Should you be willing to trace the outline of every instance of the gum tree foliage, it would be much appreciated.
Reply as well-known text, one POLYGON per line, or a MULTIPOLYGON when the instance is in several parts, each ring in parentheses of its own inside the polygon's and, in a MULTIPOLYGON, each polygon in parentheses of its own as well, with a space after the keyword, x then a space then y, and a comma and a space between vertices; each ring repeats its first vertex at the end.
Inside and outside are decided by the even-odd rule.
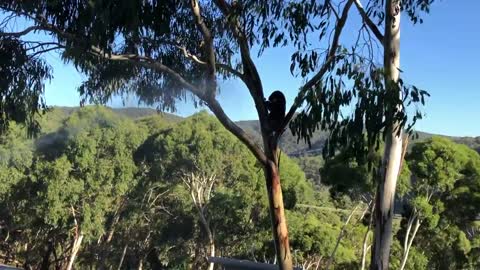
MULTIPOLYGON (((1 37, 23 37, 30 32, 39 31, 49 35, 52 40, 29 48, 36 54, 58 49, 66 61, 71 62, 88 77, 79 90, 85 100, 105 102, 114 95, 133 93, 143 102, 156 105, 160 108, 174 110, 176 101, 186 99, 193 93, 195 102, 206 105, 229 131, 247 146, 264 168, 275 240, 281 269, 290 269, 292 265, 278 169, 277 148, 278 134, 273 135, 267 119, 267 111, 263 102, 265 98, 262 82, 251 56, 253 47, 259 48, 260 55, 267 48, 291 45, 296 51, 292 56, 291 72, 305 78, 306 83, 298 89, 298 94, 284 121, 285 127, 305 101, 307 105, 290 126, 294 133, 307 140, 315 129, 320 128, 333 130, 326 151, 333 154, 337 144, 350 146, 360 155, 365 151, 366 145, 357 139, 359 133, 367 131, 367 146, 375 146, 383 131, 399 122, 401 127, 408 122, 404 110, 394 110, 407 101, 397 93, 401 90, 406 98, 413 102, 423 102, 424 91, 406 85, 400 80, 397 85, 382 81, 384 73, 381 67, 372 62, 372 40, 360 41, 352 47, 339 41, 353 4, 365 19, 359 27, 362 31, 371 31, 381 44, 384 38, 376 26, 391 16, 383 11, 384 5, 390 7, 391 1, 371 0, 364 9, 358 0, 348 0, 339 5, 329 1, 256 1, 252 0, 234 1, 131 1, 45 1, 0 1, 0 8, 14 17, 25 17, 31 24, 16 32, 7 32, 4 26, 1 37), (218 92, 218 81, 224 78, 237 78, 246 85, 254 101, 262 130, 263 149, 227 117, 215 97, 218 92), (352 102, 356 104, 352 117, 340 118, 341 108, 352 102), (326 43, 327 50, 315 50, 317 42, 326 43), (346 80, 354 82, 353 87, 347 87, 346 80), (387 88, 395 88, 399 91, 382 91, 387 88)), ((431 0, 407 0, 401 2, 401 8, 416 23, 421 12, 428 11, 431 0)), ((417 113, 412 122, 419 118, 417 113)))
MULTIPOLYGON (((31 147, 30 164, 28 155, 24 155, 24 175, 10 187, 9 197, 2 199, 2 203, 8 203, 4 210, 12 220, 2 235, 10 235, 7 249, 22 259, 23 267, 34 268, 48 265, 65 268, 70 259, 73 263, 76 255, 72 251, 76 244, 81 249, 93 243, 99 244, 102 238, 107 232, 110 220, 126 194, 136 183, 135 175, 137 168, 133 159, 133 152, 143 139, 145 135, 141 129, 136 128, 132 122, 114 116, 108 110, 88 107, 70 116, 59 131, 43 136, 36 141, 36 152, 31 147)), ((10 170, 16 169, 17 165, 11 165, 10 170)))
MULTIPOLYGON (((203 213, 213 236, 217 254, 239 258, 265 257, 273 260, 274 254, 273 244, 267 233, 269 225, 267 211, 268 201, 263 189, 261 167, 245 146, 235 139, 216 119, 205 112, 201 112, 192 116, 175 126, 151 135, 138 150, 136 156, 137 161, 145 166, 145 177, 143 190, 155 190, 152 194, 163 194, 158 201, 166 211, 151 212, 152 224, 143 224, 149 227, 157 222, 165 223, 163 216, 167 210, 170 214, 166 224, 152 227, 147 250, 156 250, 147 259, 151 264, 154 257, 166 267, 173 268, 188 265, 199 268, 207 267, 203 258, 208 254, 209 245, 203 222, 192 200, 188 186, 182 181, 182 177, 192 174, 214 176, 215 180, 212 186, 209 200, 205 202, 203 213), (184 239, 180 244, 179 238, 184 239)), ((304 174, 295 163, 285 156, 282 160, 280 173, 283 181, 286 209, 293 209, 297 202, 309 203, 313 202, 313 190, 310 184, 306 182, 304 174)), ((128 246, 135 245, 135 238, 128 246)))
POLYGON ((33 231, 28 225, 32 221, 31 212, 28 208, 28 194, 27 194, 28 187, 25 188, 25 183, 28 177, 28 170, 32 163, 33 154, 32 141, 26 138, 25 128, 21 125, 10 123, 8 129, 0 137, 0 233, 2 240, 0 246, 1 254, 10 259, 14 259, 21 242, 30 240, 31 234, 25 231, 33 231), (24 189, 24 193, 17 189, 24 189))
POLYGON ((51 69, 45 62, 34 55, 30 54, 23 42, 14 37, 4 37, 0 35, 0 131, 4 132, 11 121, 26 124, 28 135, 35 135, 39 130, 39 126, 37 121, 34 116, 47 107, 43 99, 44 87, 45 80, 51 79, 51 69))
POLYGON ((407 158, 412 172, 412 181, 406 195, 409 199, 409 215, 408 223, 403 223, 404 237, 400 237, 403 243, 403 259, 407 260, 409 246, 406 244, 415 240, 416 249, 427 249, 426 255, 429 260, 429 268, 442 269, 456 269, 460 268, 473 269, 479 266, 477 258, 478 246, 478 235, 472 233, 475 229, 475 221, 480 211, 478 196, 480 188, 480 157, 477 152, 463 145, 457 144, 447 139, 439 137, 434 138, 416 144, 407 158), (415 237, 418 229, 419 235, 415 237))

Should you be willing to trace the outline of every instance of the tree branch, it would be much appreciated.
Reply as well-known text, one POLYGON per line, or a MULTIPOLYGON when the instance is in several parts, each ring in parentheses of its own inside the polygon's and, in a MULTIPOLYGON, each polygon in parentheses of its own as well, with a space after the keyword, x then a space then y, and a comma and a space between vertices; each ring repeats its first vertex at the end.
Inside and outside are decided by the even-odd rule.
MULTIPOLYGON (((161 72, 164 72, 179 82, 183 87, 187 89, 195 95, 201 100, 204 101, 226 129, 233 133, 240 141, 246 145, 249 149, 262 164, 266 164, 267 159, 261 147, 243 130, 237 125, 226 115, 218 101, 212 96, 206 95, 205 92, 186 80, 178 73, 167 66, 153 59, 135 54, 114 54, 105 52, 100 48, 94 46, 90 46, 88 52, 108 60, 117 61, 124 61, 161 72)), ((34 20, 39 25, 35 26, 35 30, 42 30, 48 32, 54 33, 64 39, 70 40, 82 44, 82 39, 77 37, 58 28, 41 18, 38 18, 23 14, 34 20)), ((234 74, 241 75, 241 78, 246 77, 238 71, 230 70, 229 66, 222 64, 217 64, 220 66, 230 71, 234 74)), ((21 33, 34 30, 30 27, 18 33, 21 33)))
POLYGON ((244 81, 247 86, 254 101, 257 111, 262 131, 265 131, 266 125, 268 125, 267 116, 267 110, 264 103, 264 99, 263 86, 258 72, 250 54, 250 50, 247 38, 242 31, 238 21, 232 12, 232 6, 224 0, 213 0, 216 5, 224 15, 239 46, 243 67, 244 81))
POLYGON ((360 1, 361 0, 354 0, 354 2, 362 18, 367 25, 371 30, 376 37, 380 42, 382 44, 383 44, 384 38, 382 34, 378 28, 373 21, 369 18, 362 5, 360 1))
POLYGON ((341 19, 340 18, 339 14, 338 13, 335 9, 331 2, 329 1, 328 0, 328 4, 330 8, 333 12, 337 20, 341 19))
POLYGON ((240 141, 246 145, 249 149, 262 164, 267 164, 267 158, 259 145, 255 143, 253 139, 242 129, 237 125, 226 115, 218 101, 212 96, 206 95, 199 89, 187 81, 178 73, 166 66, 152 59, 143 56, 133 55, 121 55, 109 54, 102 52, 99 48, 93 47, 91 48, 95 50, 96 54, 110 60, 127 61, 144 66, 144 67, 167 73, 179 81, 185 88, 190 89, 190 91, 206 103, 206 104, 219 120, 225 128, 237 137, 240 141))
POLYGON ((259 145, 255 143, 253 139, 242 129, 232 121, 228 117, 225 113, 220 105, 216 99, 212 99, 208 101, 207 100, 206 104, 224 126, 228 130, 234 134, 238 139, 244 143, 255 156, 259 162, 263 165, 267 165, 267 158, 265 154, 259 145))
POLYGON ((44 29, 40 26, 31 26, 26 28, 22 31, 18 32, 0 32, 0 36, 3 37, 7 36, 9 37, 13 37, 17 38, 25 35, 33 31, 39 30, 43 30, 44 29))
POLYGON ((352 5, 354 0, 348 0, 343 10, 340 18, 337 22, 332 42, 329 51, 327 55, 326 60, 318 72, 308 81, 302 86, 290 109, 285 118, 282 130, 284 130, 293 117, 296 111, 301 105, 304 101, 306 92, 319 82, 327 71, 328 71, 334 61, 336 57, 336 52, 338 48, 339 44, 339 40, 347 19, 349 11, 352 5))
POLYGON ((197 0, 191 0, 191 4, 192 12, 194 16, 196 24, 203 36, 204 40, 205 51, 207 60, 207 86, 209 95, 215 95, 217 85, 216 80, 216 66, 215 53, 213 45, 213 37, 211 32, 203 20, 201 14, 200 6, 197 0))
MULTIPOLYGON (((207 62, 203 61, 197 56, 193 54, 191 54, 184 46, 174 45, 182 51, 185 57, 201 65, 207 65, 207 62)), ((216 67, 224 70, 238 77, 243 80, 244 79, 244 75, 239 71, 230 66, 230 65, 222 63, 215 63, 216 67)))

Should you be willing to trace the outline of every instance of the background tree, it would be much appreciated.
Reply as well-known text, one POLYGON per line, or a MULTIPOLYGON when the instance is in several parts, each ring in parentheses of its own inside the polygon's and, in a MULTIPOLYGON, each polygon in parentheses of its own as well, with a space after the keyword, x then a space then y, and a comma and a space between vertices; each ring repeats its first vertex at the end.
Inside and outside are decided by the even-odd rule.
MULTIPOLYGON (((39 126, 35 116, 40 112, 46 108, 43 98, 45 80, 51 79, 51 70, 49 66, 35 55, 30 53, 24 43, 18 39, 18 36, 4 36, 0 33, 0 116, 0 131, 3 133, 11 121, 26 124, 28 134, 33 135, 39 131, 39 126)), ((5 27, 3 20, 1 28, 5 27)))
MULTIPOLYGON (((393 0, 381 1, 368 1, 365 9, 360 0, 348 1, 346 7, 354 3, 362 19, 362 25, 360 29, 369 32, 369 37, 375 37, 373 42, 379 44, 383 53, 383 63, 378 65, 372 57, 365 57, 377 51, 367 46, 366 53, 363 46, 358 46, 360 37, 351 49, 341 48, 342 55, 333 59, 335 63, 333 72, 324 78, 319 92, 311 91, 306 93, 308 105, 293 122, 291 126, 299 136, 308 140, 313 132, 319 128, 331 130, 331 136, 324 150, 324 155, 334 155, 337 147, 347 147, 362 161, 382 139, 385 144, 383 156, 378 172, 376 199, 374 244, 372 248, 372 258, 371 269, 388 269, 392 235, 392 227, 395 192, 401 164, 403 148, 403 133, 406 126, 408 131, 421 115, 418 110, 407 127, 408 117, 404 107, 412 102, 424 102, 425 91, 405 85, 400 77, 400 25, 401 11, 405 12, 413 23, 422 22, 419 16, 421 12, 428 12, 432 1, 393 0), (350 104, 354 97, 356 104, 350 117, 345 117, 341 111, 342 106, 350 104), (354 81, 351 88, 345 86, 345 81, 354 81), (383 35, 378 26, 383 26, 383 35), (411 101, 406 100, 411 96, 411 101)), ((295 57, 304 57, 307 68, 311 53, 305 50, 304 54, 296 54, 295 57)), ((368 40, 366 44, 372 44, 372 40, 368 40)))
POLYGON ((96 242, 97 245, 102 242, 105 231, 107 221, 122 204, 123 197, 135 182, 136 167, 132 158, 134 150, 142 140, 142 130, 135 129, 132 123, 123 122, 113 116, 106 110, 97 110, 92 106, 72 115, 66 122, 63 128, 56 133, 47 135, 39 140, 40 148, 33 168, 32 180, 37 187, 36 194, 31 196, 38 200, 36 209, 37 215, 50 230, 55 230, 56 245, 64 246, 63 253, 66 257, 64 263, 67 269, 71 269, 81 247, 96 242), (56 152, 44 150, 56 147, 56 152))
MULTIPOLYGON (((422 224, 427 225, 421 235, 421 247, 426 244, 425 239, 429 235, 439 238, 433 246, 440 245, 443 253, 452 252, 449 262, 440 258, 430 260, 430 267, 445 269, 464 267, 473 267, 473 265, 466 266, 470 256, 470 241, 474 239, 473 235, 468 240, 466 233, 468 226, 472 224, 480 211, 476 195, 480 182, 478 182, 478 170, 480 163, 480 156, 473 150, 444 138, 434 137, 433 138, 416 144, 408 156, 408 162, 412 172, 412 180, 406 195, 409 208, 408 221, 404 226, 405 235, 403 239, 403 254, 400 268, 403 269, 407 261, 408 255, 414 239, 422 224), (448 240, 438 240, 449 234, 448 240), (450 243, 451 247, 443 246, 450 243)), ((436 253, 429 256, 438 256, 440 253, 436 253)))

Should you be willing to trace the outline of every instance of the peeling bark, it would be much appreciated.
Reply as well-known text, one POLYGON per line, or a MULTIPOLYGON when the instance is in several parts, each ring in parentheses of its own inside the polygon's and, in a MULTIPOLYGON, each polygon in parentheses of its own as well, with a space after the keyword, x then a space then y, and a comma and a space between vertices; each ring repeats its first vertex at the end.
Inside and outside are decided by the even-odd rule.
POLYGON ((270 213, 273 230, 276 252, 278 259, 278 263, 281 270, 289 270, 293 269, 293 264, 289 244, 287 224, 285 216, 282 189, 281 191, 280 178, 277 163, 271 160, 270 159, 265 169, 266 185, 267 185, 270 213))

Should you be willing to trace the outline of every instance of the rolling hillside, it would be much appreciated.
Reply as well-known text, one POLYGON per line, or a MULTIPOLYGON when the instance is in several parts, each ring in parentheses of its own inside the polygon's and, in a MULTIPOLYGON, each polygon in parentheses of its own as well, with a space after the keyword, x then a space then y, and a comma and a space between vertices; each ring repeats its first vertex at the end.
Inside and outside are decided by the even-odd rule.
MULTIPOLYGON (((280 144, 284 152, 292 156, 299 156, 307 154, 315 155, 320 153, 328 133, 320 131, 315 132, 311 141, 312 143, 311 148, 303 141, 299 141, 297 144, 297 138, 293 136, 289 129, 288 129, 282 137, 280 144)), ((42 122, 44 125, 46 130, 53 128, 74 111, 79 109, 76 107, 53 107, 51 112, 46 115, 42 122)), ((464 144, 479 152, 480 152, 480 136, 474 137, 458 137, 446 136, 422 132, 418 132, 419 137, 416 141, 422 140, 434 136, 442 136, 450 139, 458 143, 464 144)), ((148 108, 127 107, 129 108, 110 108, 115 112, 126 117, 133 119, 137 119, 152 115, 159 114, 158 110, 148 108)), ((250 120, 246 121, 238 121, 237 124, 253 137, 257 142, 261 143, 259 124, 257 120, 250 120)), ((183 118, 174 114, 159 112, 166 121, 173 122, 181 121, 183 118)))

